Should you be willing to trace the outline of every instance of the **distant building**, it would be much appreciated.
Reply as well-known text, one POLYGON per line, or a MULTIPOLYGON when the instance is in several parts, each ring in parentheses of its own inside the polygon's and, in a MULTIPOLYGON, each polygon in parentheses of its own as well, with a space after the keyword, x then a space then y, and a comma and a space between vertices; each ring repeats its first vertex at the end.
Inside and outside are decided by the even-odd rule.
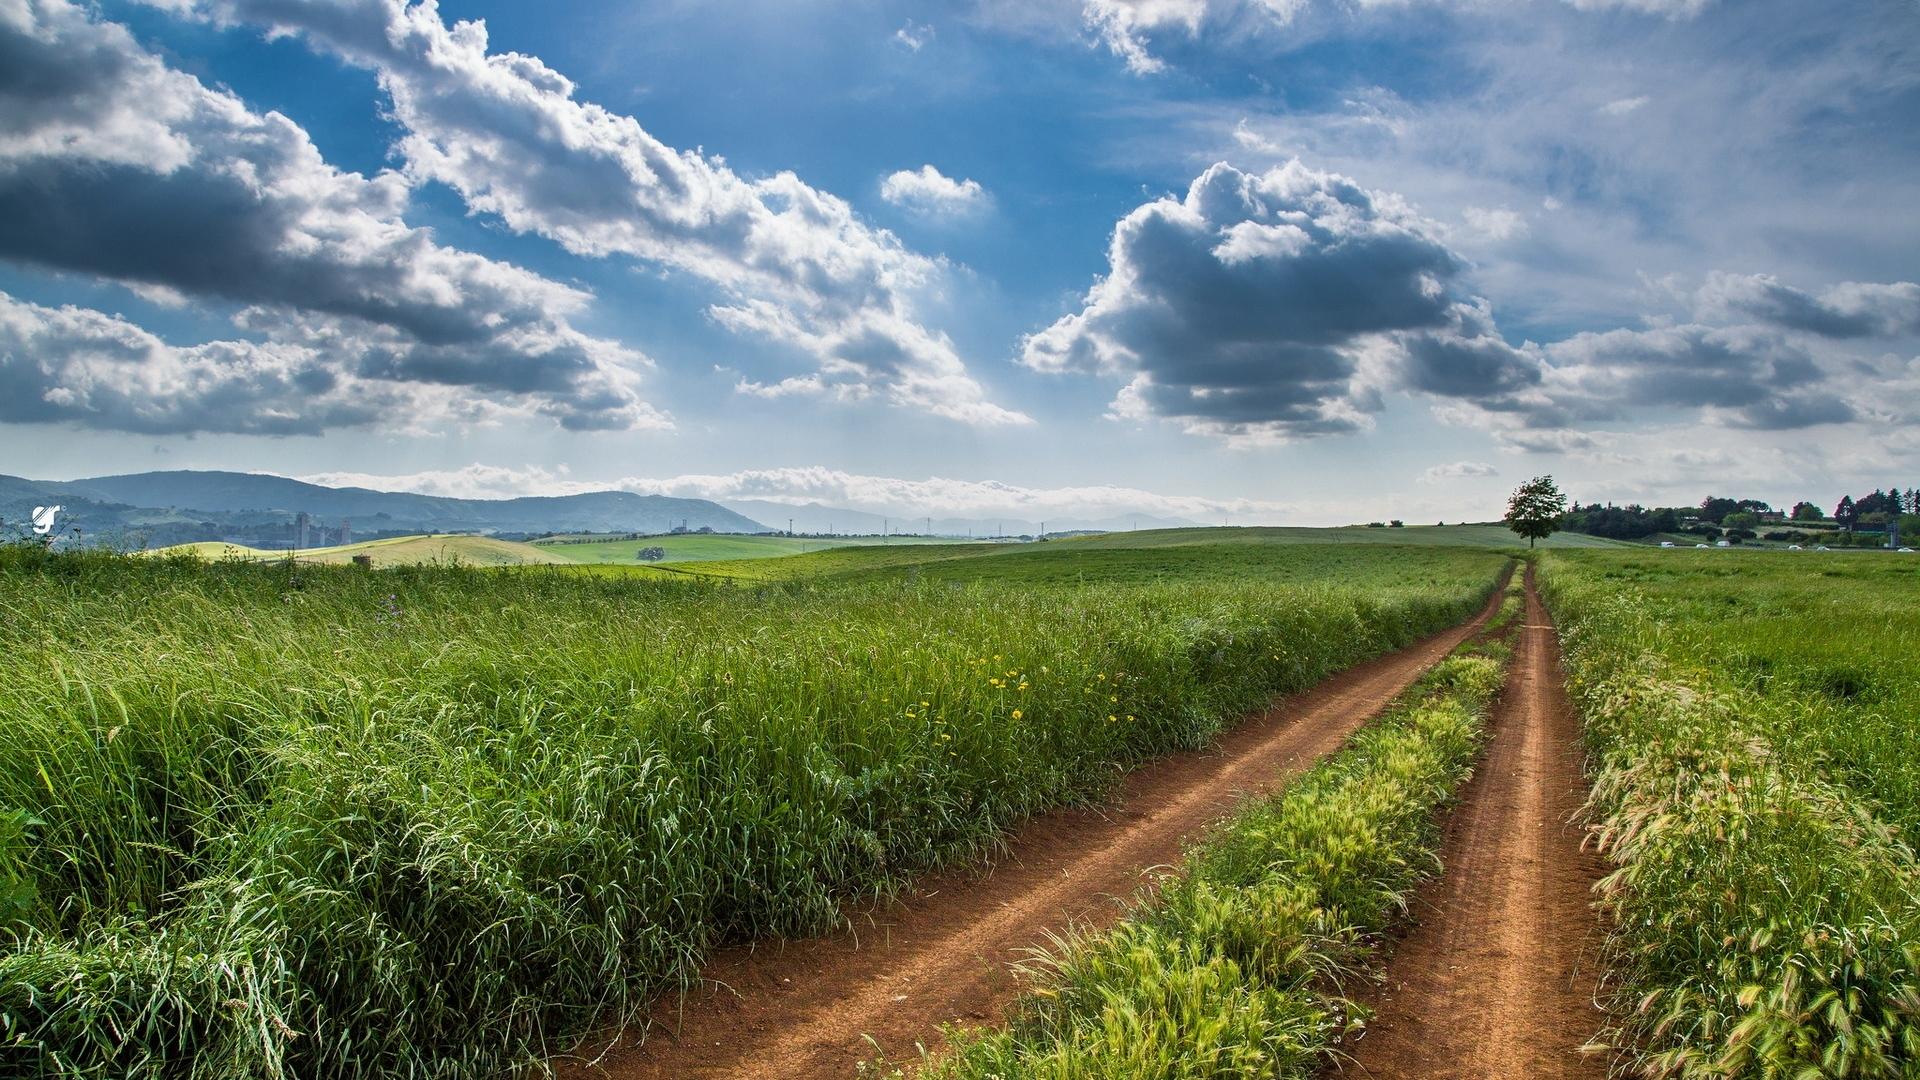
POLYGON ((339 536, 339 545, 344 546, 348 545, 352 542, 349 519, 343 518, 341 522, 339 536))
POLYGON ((294 524, 294 547, 300 549, 312 547, 311 541, 312 521, 310 515, 305 511, 297 513, 294 524))

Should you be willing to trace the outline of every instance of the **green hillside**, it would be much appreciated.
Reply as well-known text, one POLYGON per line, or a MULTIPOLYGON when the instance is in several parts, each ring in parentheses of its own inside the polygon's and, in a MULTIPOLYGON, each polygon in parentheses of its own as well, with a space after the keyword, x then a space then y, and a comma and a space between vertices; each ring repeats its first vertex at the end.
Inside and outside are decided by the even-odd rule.
POLYGON ((664 562, 751 560, 783 557, 850 547, 905 547, 952 543, 918 537, 890 537, 884 542, 877 537, 819 538, 758 535, 683 534, 583 543, 565 536, 534 541, 532 545, 555 557, 556 562, 638 564, 638 551, 657 545, 667 552, 664 562))
MULTIPOLYGON (((695 575, 738 580, 781 581, 915 570, 941 580, 1097 581, 1230 578, 1238 573, 1264 573, 1260 548, 1327 545, 1524 549, 1523 540, 1498 524, 1372 528, 1366 526, 1206 528, 1114 532, 1029 544, 930 544, 918 547, 852 547, 777 558, 739 559, 713 565, 684 565, 674 568, 695 575)), ((1555 548, 1632 548, 1635 544, 1561 532, 1539 546, 1555 548)))

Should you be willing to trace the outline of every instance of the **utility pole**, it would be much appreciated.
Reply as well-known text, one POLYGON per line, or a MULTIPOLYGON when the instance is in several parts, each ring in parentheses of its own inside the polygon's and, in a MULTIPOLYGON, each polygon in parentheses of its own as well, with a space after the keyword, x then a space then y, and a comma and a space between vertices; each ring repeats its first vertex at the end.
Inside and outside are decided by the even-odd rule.
POLYGON ((788 536, 791 537, 794 535, 794 519, 790 517, 789 522, 788 536))

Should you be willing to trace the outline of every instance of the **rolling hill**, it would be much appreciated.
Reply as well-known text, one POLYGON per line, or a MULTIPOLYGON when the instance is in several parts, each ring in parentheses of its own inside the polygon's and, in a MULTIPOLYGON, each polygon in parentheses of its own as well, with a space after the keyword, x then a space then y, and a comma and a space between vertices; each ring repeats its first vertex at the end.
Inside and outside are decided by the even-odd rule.
POLYGON ((214 471, 164 471, 96 477, 71 481, 39 481, 0 475, 0 521, 23 521, 34 505, 61 505, 61 529, 80 528, 85 536, 129 548, 221 540, 276 550, 295 542, 291 525, 301 512, 334 541, 344 520, 356 536, 424 533, 665 532, 676 526, 744 533, 771 531, 759 522, 709 501, 614 491, 504 499, 463 499, 352 487, 334 488, 267 474, 214 471))

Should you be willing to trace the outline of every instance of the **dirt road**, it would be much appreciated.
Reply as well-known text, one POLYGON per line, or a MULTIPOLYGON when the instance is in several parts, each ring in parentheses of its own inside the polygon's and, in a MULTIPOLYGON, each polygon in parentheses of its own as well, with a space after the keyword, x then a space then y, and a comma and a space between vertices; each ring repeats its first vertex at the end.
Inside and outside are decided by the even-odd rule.
POLYGON ((702 991, 662 1004, 654 1031, 639 1048, 618 1048, 594 1066, 571 1066, 570 1075, 642 1080, 723 1077, 745 1080, 847 1077, 879 1047, 894 1059, 912 1059, 917 1043, 933 1043, 943 1022, 992 1020, 1018 989, 1007 965, 1071 921, 1105 925, 1117 914, 1113 899, 1135 892, 1147 870, 1177 861, 1183 840, 1224 815, 1240 797, 1263 791, 1334 749, 1431 666, 1483 625, 1498 604, 1499 594, 1474 620, 1400 651, 1357 666, 1238 725, 1211 751, 1170 756, 1128 774, 1116 805, 1099 811, 1061 811, 1040 816, 1018 831, 992 871, 935 875, 901 902, 855 917, 856 933, 722 954, 705 971, 702 991))
POLYGON ((1598 858, 1580 850, 1580 830, 1568 822, 1584 798, 1578 721, 1563 689, 1556 636, 1529 575, 1526 614, 1506 689, 1495 710, 1490 745, 1452 817, 1443 851, 1444 873, 1420 892, 1412 905, 1417 923, 1392 950, 1384 991, 1369 1001, 1378 1014, 1351 1051, 1344 1075, 1369 1080, 1448 1080, 1452 1078, 1534 1078, 1540 1080, 1604 1079, 1608 1062, 1576 1053, 1604 1019, 1594 1003, 1596 975, 1591 959, 1599 931, 1589 892, 1604 871, 1598 858))

